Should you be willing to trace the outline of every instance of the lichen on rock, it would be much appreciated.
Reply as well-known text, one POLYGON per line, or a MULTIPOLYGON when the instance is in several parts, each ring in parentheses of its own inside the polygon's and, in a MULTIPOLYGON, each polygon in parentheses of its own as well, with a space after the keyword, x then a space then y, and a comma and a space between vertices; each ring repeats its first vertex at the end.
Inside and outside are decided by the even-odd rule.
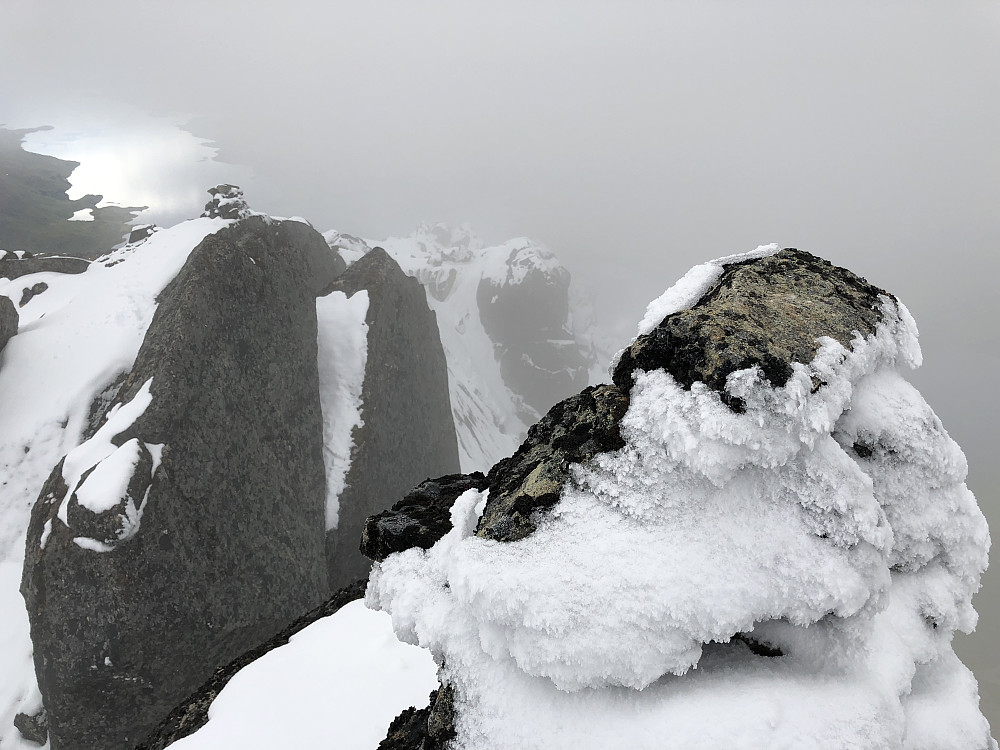
POLYGON ((786 384, 795 362, 807 364, 814 358, 821 338, 829 336, 849 349, 855 336, 871 336, 881 318, 881 299, 893 297, 855 274, 809 253, 788 247, 772 255, 726 265, 717 283, 691 307, 668 315, 649 334, 641 335, 623 351, 613 371, 613 381, 625 392, 631 388, 633 371, 665 369, 686 389, 699 380, 721 394, 724 401, 737 412, 742 408, 741 401, 725 392, 727 377, 737 371, 757 366, 771 385, 778 388, 786 384))

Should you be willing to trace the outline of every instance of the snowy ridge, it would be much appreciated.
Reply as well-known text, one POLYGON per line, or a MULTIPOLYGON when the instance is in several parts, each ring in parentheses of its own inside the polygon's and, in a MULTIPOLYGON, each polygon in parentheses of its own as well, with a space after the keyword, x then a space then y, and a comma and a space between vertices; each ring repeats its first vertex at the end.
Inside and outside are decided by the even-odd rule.
MULTIPOLYGON (((746 402, 746 413, 736 414, 701 382, 684 391, 664 370, 637 373, 621 431, 626 447, 573 467, 558 504, 530 537, 504 544, 472 535, 487 497, 473 489, 455 501, 452 531, 429 550, 410 549, 376 564, 367 596, 369 606, 389 612, 400 639, 429 648, 458 696, 456 748, 952 748, 995 747, 978 706, 976 680, 952 653, 951 637, 976 625, 971 600, 986 566, 989 537, 985 520, 965 484, 965 457, 901 371, 921 363, 916 327, 905 307, 883 296, 883 319, 873 336, 855 338, 850 349, 827 337, 808 366, 796 363, 785 387, 772 389, 757 367, 731 374, 726 389, 746 402), (757 655, 745 643, 761 644, 781 659, 757 655)), ((713 268, 702 266, 652 306, 644 324, 698 299, 713 268)))

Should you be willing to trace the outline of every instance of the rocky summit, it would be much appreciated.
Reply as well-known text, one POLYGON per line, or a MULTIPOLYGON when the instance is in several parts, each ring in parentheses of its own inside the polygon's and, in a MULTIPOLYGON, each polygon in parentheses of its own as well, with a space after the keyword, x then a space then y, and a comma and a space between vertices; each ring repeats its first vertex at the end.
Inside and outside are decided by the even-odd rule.
POLYGON ((364 550, 375 559, 366 603, 391 614, 399 638, 432 650, 441 682, 426 708, 411 707, 391 723, 381 749, 440 748, 658 748, 723 747, 744 736, 749 746, 995 748, 979 706, 975 680, 952 651, 952 636, 975 626, 971 600, 987 563, 988 529, 968 488, 961 451, 902 372, 921 363, 915 324, 901 301, 852 273, 801 251, 771 247, 699 266, 655 303, 614 368, 614 384, 587 389, 550 409, 517 452, 482 477, 447 477, 417 489, 389 512, 369 519, 364 550), (758 726, 747 717, 779 716, 758 726), (445 513, 444 488, 456 499, 445 513))
POLYGON ((855 337, 872 336, 881 317, 882 299, 892 296, 849 271, 808 253, 788 248, 769 256, 726 265, 716 284, 691 307, 666 316, 649 334, 639 336, 620 356, 612 377, 620 389, 629 390, 634 370, 664 369, 686 388, 699 381, 720 393, 731 408, 741 409, 739 400, 728 397, 725 380, 731 373, 757 366, 773 386, 782 387, 791 375, 793 363, 807 364, 814 358, 821 337, 830 337, 849 348, 855 337))

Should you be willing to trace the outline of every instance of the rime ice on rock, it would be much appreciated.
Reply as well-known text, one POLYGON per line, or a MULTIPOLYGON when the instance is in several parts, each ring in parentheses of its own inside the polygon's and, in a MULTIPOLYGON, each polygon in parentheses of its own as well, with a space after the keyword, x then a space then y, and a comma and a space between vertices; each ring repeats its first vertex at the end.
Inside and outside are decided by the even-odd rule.
POLYGON ((601 414, 560 403, 533 429, 517 455, 493 467, 486 490, 469 489, 451 507, 450 530, 428 550, 415 547, 391 554, 375 566, 367 603, 391 613, 398 638, 431 649, 445 687, 424 714, 428 731, 446 722, 456 734, 448 748, 657 748, 995 748, 979 706, 975 679, 953 654, 951 637, 976 625, 971 601, 987 563, 989 530, 965 481, 965 457, 903 373, 921 363, 915 323, 901 302, 858 277, 806 253, 769 247, 702 267, 652 306, 636 340, 619 356, 610 388, 628 407, 608 411, 617 421, 618 443, 573 457, 570 452, 593 436, 601 414))

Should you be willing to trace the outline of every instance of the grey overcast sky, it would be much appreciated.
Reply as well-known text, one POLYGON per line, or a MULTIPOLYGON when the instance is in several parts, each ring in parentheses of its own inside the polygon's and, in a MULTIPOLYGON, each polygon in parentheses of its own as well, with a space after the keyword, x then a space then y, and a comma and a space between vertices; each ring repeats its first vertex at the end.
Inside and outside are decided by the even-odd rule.
MULTIPOLYGON (((172 219, 197 214, 209 184, 228 178, 243 185, 255 209, 305 217, 317 225, 374 238, 409 233, 420 220, 470 223, 489 242, 523 234, 545 241, 599 295, 598 316, 621 344, 648 302, 695 263, 773 241, 823 255, 897 294, 910 307, 921 329, 926 366, 912 378, 970 457, 970 483, 996 528, 1000 520, 997 399, 1000 243, 1000 0, 723 0, 619 2, 254 2, 60 2, 0 0, 0 123, 21 127, 53 123, 65 157, 86 161, 84 143, 103 143, 95 180, 140 195, 172 219), (166 121, 214 143, 215 152, 166 121)), ((999 575, 977 600, 984 613, 976 674, 1000 686, 1000 579, 999 575)))

